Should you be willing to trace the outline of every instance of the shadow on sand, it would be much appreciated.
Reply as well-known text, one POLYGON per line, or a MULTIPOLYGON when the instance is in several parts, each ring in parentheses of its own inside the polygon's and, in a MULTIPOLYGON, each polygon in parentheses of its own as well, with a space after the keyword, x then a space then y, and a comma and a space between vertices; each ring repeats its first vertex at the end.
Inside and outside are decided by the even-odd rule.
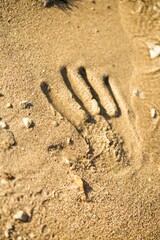
POLYGON ((78 7, 78 2, 80 2, 80 0, 45 0, 44 3, 44 7, 47 8, 54 7, 52 6, 59 8, 64 11, 71 10, 72 10, 73 7, 77 7, 76 8, 78 7))

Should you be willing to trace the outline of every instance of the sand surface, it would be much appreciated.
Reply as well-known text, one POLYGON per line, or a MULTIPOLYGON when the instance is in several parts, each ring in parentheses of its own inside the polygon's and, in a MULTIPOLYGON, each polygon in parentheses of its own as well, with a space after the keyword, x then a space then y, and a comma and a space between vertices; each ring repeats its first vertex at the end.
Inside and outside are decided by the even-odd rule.
POLYGON ((45 9, 41 0, 1 0, 0 4, 1 14, 1 25, 0 40, 1 46, 0 59, 1 63, 0 78, 0 239, 9 239, 26 240, 30 239, 83 240, 160 240, 160 176, 160 56, 151 59, 149 46, 154 45, 160 46, 160 6, 159 1, 143 0, 132 1, 126 0, 73 0, 64 5, 58 0, 54 6, 45 9), (27 214, 26 222, 16 219, 15 214, 21 210, 27 214), (32 124, 28 129, 24 124, 22 118, 28 118, 32 120, 32 124), (27 105, 19 104, 23 101, 27 101, 27 105))

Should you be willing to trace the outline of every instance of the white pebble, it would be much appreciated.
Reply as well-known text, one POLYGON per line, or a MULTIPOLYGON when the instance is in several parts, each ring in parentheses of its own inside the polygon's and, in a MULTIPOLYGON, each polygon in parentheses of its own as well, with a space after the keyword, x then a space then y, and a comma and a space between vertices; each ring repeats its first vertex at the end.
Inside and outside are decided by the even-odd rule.
POLYGON ((33 122, 30 118, 26 117, 22 119, 23 123, 25 127, 30 128, 32 126, 33 122))
POLYGON ((133 89, 133 92, 132 92, 134 96, 139 96, 140 93, 138 89, 133 89))
POLYGON ((12 231, 13 229, 14 231, 14 225, 12 223, 8 222, 6 226, 6 228, 4 232, 5 237, 8 238, 9 238, 12 231))
POLYGON ((7 180, 3 179, 1 179, 0 182, 3 186, 4 185, 8 184, 7 180))
POLYGON ((6 107, 8 108, 12 108, 13 107, 11 103, 7 103, 6 107))
POLYGON ((70 162, 68 158, 67 157, 63 157, 62 159, 65 164, 68 165, 70 164, 70 162))
POLYGON ((0 127, 4 129, 7 128, 7 124, 3 121, 0 121, 0 127))
POLYGON ((11 222, 7 222, 6 227, 7 230, 13 230, 14 227, 12 223, 11 222))
POLYGON ((4 236, 7 238, 9 238, 9 231, 7 230, 4 231, 4 236))
POLYGON ((148 45, 150 56, 151 59, 153 59, 160 56, 160 46, 155 44, 148 43, 147 45, 148 45))
POLYGON ((25 222, 27 222, 29 218, 28 214, 21 210, 17 212, 13 217, 15 220, 19 220, 25 222))
POLYGON ((22 240, 22 238, 23 237, 19 236, 18 235, 17 240, 22 240))
POLYGON ((160 8, 156 7, 158 6, 153 6, 153 9, 154 11, 159 13, 160 12, 160 8))
POLYGON ((67 144, 69 145, 73 144, 73 140, 71 138, 67 138, 67 144))
POLYGON ((155 109, 151 109, 151 116, 152 118, 156 118, 157 114, 156 110, 155 109))
POLYGON ((29 236, 31 239, 34 239, 35 236, 34 233, 30 233, 29 236))
POLYGON ((54 121, 53 122, 53 126, 56 127, 59 125, 58 122, 54 121))

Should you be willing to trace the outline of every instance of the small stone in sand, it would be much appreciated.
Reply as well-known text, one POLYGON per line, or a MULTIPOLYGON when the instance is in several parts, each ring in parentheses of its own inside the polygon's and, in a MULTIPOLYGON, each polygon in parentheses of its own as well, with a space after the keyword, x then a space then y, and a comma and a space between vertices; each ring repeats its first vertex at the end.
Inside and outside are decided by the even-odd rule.
POLYGON ((71 138, 67 138, 67 143, 68 145, 72 145, 73 144, 73 140, 71 138))
POLYGON ((134 96, 137 96, 138 97, 140 93, 138 89, 133 89, 133 92, 132 92, 134 96))
POLYGON ((6 129, 7 128, 7 124, 3 121, 0 121, 0 127, 4 129, 6 129))
POLYGON ((30 118, 26 117, 22 119, 24 126, 28 128, 32 127, 33 123, 33 122, 30 118))
POLYGON ((81 194, 81 200, 82 202, 86 202, 87 200, 87 199, 84 188, 83 179, 79 176, 76 174, 71 174, 71 176, 73 179, 75 183, 79 189, 81 194))
POLYGON ((53 122, 53 126, 56 127, 59 125, 58 122, 54 121, 53 122))
POLYGON ((43 4, 44 8, 50 7, 50 6, 54 4, 54 1, 52 0, 45 0, 43 4))
POLYGON ((14 232, 14 225, 10 222, 9 221, 6 225, 6 228, 4 234, 6 238, 9 238, 12 232, 13 230, 14 232))
POLYGON ((0 128, 0 149, 6 150, 10 148, 14 145, 15 145, 16 142, 14 136, 12 132, 8 131, 5 129, 0 128))
POLYGON ((4 231, 4 236, 7 238, 9 238, 10 233, 9 232, 7 229, 4 231))
POLYGON ((157 116, 157 112, 154 108, 152 109, 151 110, 151 116, 152 118, 156 118, 157 116))
POLYGON ((0 147, 4 150, 10 149, 11 147, 11 145, 10 141, 6 140, 3 140, 0 145, 0 147))
POLYGON ((20 106, 22 109, 26 109, 32 107, 32 104, 30 102, 26 101, 22 101, 21 103, 20 101, 20 106))
POLYGON ((11 173, 5 172, 1 175, 3 176, 5 180, 14 180, 15 178, 11 173))
POLYGON ((10 103, 7 103, 6 107, 8 108, 12 108, 14 106, 10 103))
POLYGON ((63 157, 62 159, 63 161, 66 165, 70 165, 70 161, 67 157, 63 157))
POLYGON ((146 44, 148 45, 150 56, 151 59, 155 59, 155 58, 160 56, 160 46, 155 44, 150 43, 146 44))
POLYGON ((13 230, 14 229, 14 225, 10 222, 7 222, 6 227, 7 230, 13 230))
POLYGON ((19 220, 23 222, 27 222, 29 219, 29 218, 28 214, 21 210, 17 212, 13 217, 15 220, 19 220))

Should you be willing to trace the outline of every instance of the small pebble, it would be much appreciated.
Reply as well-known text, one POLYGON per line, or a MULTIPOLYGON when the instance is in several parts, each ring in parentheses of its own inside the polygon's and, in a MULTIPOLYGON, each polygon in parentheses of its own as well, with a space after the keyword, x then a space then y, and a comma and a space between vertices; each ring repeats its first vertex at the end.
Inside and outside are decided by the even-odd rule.
POLYGON ((6 227, 7 230, 13 230, 14 229, 14 225, 10 222, 7 222, 6 227))
POLYGON ((5 179, 1 179, 0 182, 3 186, 4 185, 8 184, 8 181, 5 179))
POLYGON ((59 125, 58 122, 54 121, 53 122, 53 126, 56 127, 59 125))
POLYGON ((4 232, 5 237, 8 238, 10 237, 10 235, 14 229, 14 225, 12 223, 8 222, 6 225, 6 228, 4 232))
POLYGON ((33 124, 33 122, 30 118, 26 117, 27 118, 23 118, 22 120, 25 127, 30 128, 33 124))
POLYGON ((8 108, 12 108, 14 106, 10 103, 7 103, 6 107, 8 108))
POLYGON ((84 187, 83 180, 81 177, 76 174, 71 174, 71 178, 72 177, 75 184, 76 184, 80 191, 81 197, 80 196, 81 201, 86 202, 87 200, 87 196, 86 196, 84 187))
POLYGON ((30 233, 29 236, 31 239, 34 239, 35 236, 34 233, 30 233))
POLYGON ((63 149, 63 148, 62 144, 54 144, 56 145, 52 145, 48 147, 48 150, 49 152, 54 151, 58 151, 63 149))
POLYGON ((67 143, 68 145, 72 145, 73 144, 73 140, 71 138, 67 138, 67 143))
POLYGON ((132 92, 134 96, 139 96, 139 94, 140 94, 138 89, 133 89, 133 92, 132 92))
POLYGON ((5 180, 14 180, 16 178, 10 173, 6 172, 5 171, 2 175, 5 180))
POLYGON ((44 8, 50 7, 53 3, 53 0, 45 0, 43 4, 44 8))
POLYGON ((155 109, 151 109, 151 116, 152 118, 156 118, 157 114, 157 111, 155 109))
POLYGON ((63 157, 62 159, 63 161, 66 165, 70 165, 70 162, 68 158, 67 157, 63 157))
POLYGON ((7 131, 6 129, 1 129, 0 127, 0 149, 6 150, 10 148, 14 145, 15 145, 16 142, 13 134, 11 131, 7 131))
POLYGON ((3 121, 0 121, 0 127, 4 129, 6 129, 7 128, 7 124, 3 121))
POLYGON ((10 233, 9 232, 7 229, 4 231, 4 236, 7 238, 9 238, 10 233))
POLYGON ((150 43, 146 44, 148 45, 150 56, 151 59, 155 59, 155 58, 160 56, 160 46, 155 44, 150 43))
POLYGON ((10 141, 6 140, 3 140, 0 145, 0 147, 4 150, 10 149, 12 144, 11 145, 10 141))
POLYGON ((29 218, 28 214, 21 210, 17 212, 13 217, 15 220, 19 220, 23 222, 27 222, 29 219, 29 218))
POLYGON ((26 101, 22 101, 21 103, 20 101, 20 106, 22 109, 26 109, 31 107, 32 105, 30 102, 26 101))
POLYGON ((22 240, 22 238, 23 237, 19 236, 18 235, 17 240, 22 240))
POLYGON ((153 10, 156 12, 160 12, 160 10, 157 6, 153 6, 153 10))

